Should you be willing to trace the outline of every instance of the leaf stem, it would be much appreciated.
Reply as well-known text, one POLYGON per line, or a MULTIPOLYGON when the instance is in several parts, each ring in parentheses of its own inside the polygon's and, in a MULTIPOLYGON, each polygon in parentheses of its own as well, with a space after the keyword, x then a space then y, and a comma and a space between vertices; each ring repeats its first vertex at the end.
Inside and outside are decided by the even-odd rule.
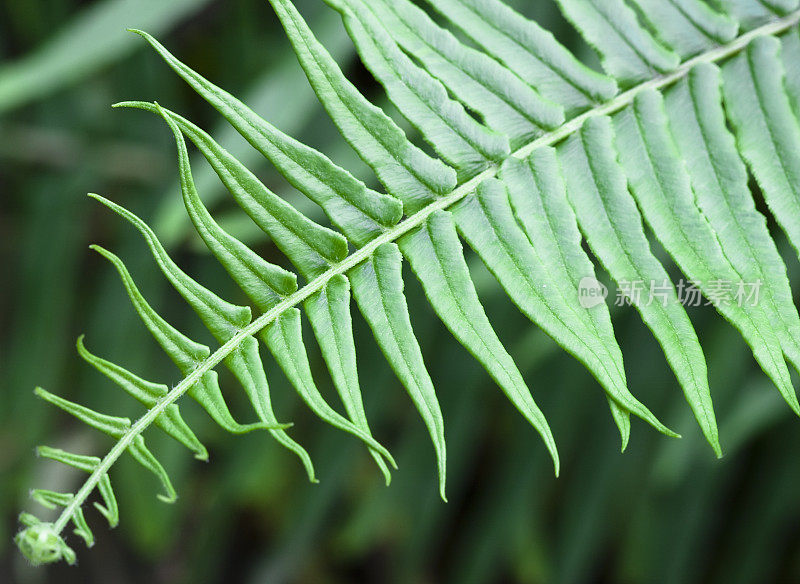
MULTIPOLYGON (((500 165, 493 165, 441 198, 403 220, 301 288, 239 331, 213 353, 131 426, 107 454, 64 509, 53 525, 58 534, 64 529, 74 513, 85 501, 105 474, 138 435, 148 428, 167 407, 176 401, 211 370, 235 350, 246 337, 253 336, 272 322, 284 312, 302 302, 323 288, 333 276, 345 273, 370 257, 380 245, 392 242, 419 226, 435 211, 446 209, 473 192, 481 182, 496 175, 500 165)), ((537 148, 557 143, 581 128, 584 122, 592 117, 615 113, 631 103, 640 92, 650 89, 661 89, 674 83, 686 76, 692 67, 700 63, 714 63, 735 55, 757 37, 778 34, 800 23, 800 9, 741 35, 729 43, 701 54, 685 62, 673 71, 642 83, 620 94, 608 102, 597 106, 570 120, 558 128, 521 147, 510 156, 525 158, 537 148)))

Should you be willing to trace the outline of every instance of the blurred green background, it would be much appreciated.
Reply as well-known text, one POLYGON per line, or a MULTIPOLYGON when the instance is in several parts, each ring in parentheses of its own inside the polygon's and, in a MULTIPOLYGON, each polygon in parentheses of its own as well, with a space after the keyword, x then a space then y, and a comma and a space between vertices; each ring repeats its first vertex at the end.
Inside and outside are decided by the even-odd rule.
MULTIPOLYGON (((124 458, 111 473, 121 508, 121 526, 111 532, 93 509, 87 513, 99 541, 90 552, 75 542, 80 565, 30 569, 12 546, 18 512, 25 508, 47 517, 26 498, 30 487, 74 490, 82 477, 56 464, 34 458, 37 443, 102 455, 110 442, 33 398, 35 384, 110 414, 138 416, 138 405, 76 358, 74 340, 85 331, 89 349, 153 380, 174 383, 180 379, 139 322, 113 270, 86 246, 97 241, 122 256, 151 304, 192 337, 210 343, 210 337, 159 274, 137 232, 84 196, 89 191, 101 193, 149 220, 181 266, 228 299, 244 302, 242 295, 193 236, 179 196, 174 144, 162 121, 144 112, 111 110, 110 104, 127 99, 156 100, 206 128, 275 190, 319 221, 323 216, 296 193, 125 27, 134 26, 155 34, 181 59, 236 95, 282 129, 321 149, 368 181, 370 176, 321 112, 267 3, 253 0, 1 0, 0 5, 0 531, 0 583, 153 583, 727 583, 800 582, 800 457, 796 454, 800 425, 757 367, 739 335, 708 307, 690 312, 706 353, 725 457, 718 462, 705 442, 657 345, 632 308, 613 309, 613 317, 633 392, 684 438, 670 441, 637 421, 624 456, 601 390, 588 372, 519 314, 475 257, 467 257, 490 318, 523 372, 552 427, 562 456, 562 476, 556 480, 541 440, 436 319, 409 271, 405 270, 412 318, 442 405, 448 446, 448 505, 438 499, 434 452, 423 424, 354 308, 359 365, 367 412, 376 437, 391 449, 400 466, 389 489, 362 444, 313 418, 265 354, 278 417, 296 423, 292 434, 311 452, 321 483, 310 485, 298 460, 263 433, 236 438, 225 434, 188 402, 182 412, 211 452, 211 464, 203 464, 154 431, 147 436, 181 494, 176 506, 158 503, 153 478, 124 458)), ((380 104, 385 99, 356 58, 336 14, 319 0, 297 2, 317 33, 364 92, 380 104)), ((205 163, 193 158, 199 190, 222 224, 275 262, 282 260, 274 248, 234 207, 205 163)), ((588 61, 592 59, 549 1, 511 3, 543 24, 588 61)), ((253 418, 232 378, 222 375, 223 390, 240 420, 253 418)), ((317 383, 334 404, 338 404, 317 349, 309 341, 317 383)), ((793 285, 798 285, 798 263, 783 245, 793 285)))

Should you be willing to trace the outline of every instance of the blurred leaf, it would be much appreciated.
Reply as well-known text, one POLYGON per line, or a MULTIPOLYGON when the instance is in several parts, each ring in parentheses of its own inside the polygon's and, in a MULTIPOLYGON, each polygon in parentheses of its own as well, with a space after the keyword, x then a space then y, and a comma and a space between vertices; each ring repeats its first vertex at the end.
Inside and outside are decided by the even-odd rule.
POLYGON ((209 0, 105 0, 86 8, 74 17, 52 38, 33 52, 11 62, 0 64, 0 114, 53 93, 64 87, 74 83, 142 47, 135 36, 126 31, 126 27, 141 27, 156 33, 167 31, 178 22, 210 2, 209 0))

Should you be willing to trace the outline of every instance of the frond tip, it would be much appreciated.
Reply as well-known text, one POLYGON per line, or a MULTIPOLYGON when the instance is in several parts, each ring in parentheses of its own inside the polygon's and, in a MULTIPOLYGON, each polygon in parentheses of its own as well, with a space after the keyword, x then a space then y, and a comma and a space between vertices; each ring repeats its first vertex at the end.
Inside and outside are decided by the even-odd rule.
POLYGON ((24 514, 20 517, 20 521, 28 526, 16 535, 14 541, 22 553, 29 561, 34 566, 56 562, 63 559, 72 565, 76 562, 76 554, 65 542, 59 534, 59 530, 51 523, 41 522, 30 514, 24 514))

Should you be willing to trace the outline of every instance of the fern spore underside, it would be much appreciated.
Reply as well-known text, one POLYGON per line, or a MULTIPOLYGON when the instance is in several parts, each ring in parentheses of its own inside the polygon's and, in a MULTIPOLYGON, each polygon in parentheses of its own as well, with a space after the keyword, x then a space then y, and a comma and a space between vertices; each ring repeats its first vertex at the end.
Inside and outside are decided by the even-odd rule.
POLYGON ((170 54, 156 39, 140 32, 169 66, 218 111, 301 192, 324 209, 331 227, 311 221, 271 191, 193 122, 152 102, 119 103, 161 115, 175 137, 183 199, 193 226, 254 307, 231 304, 190 277, 170 257, 151 228, 131 212, 98 195, 91 195, 141 232, 159 268, 205 324, 220 346, 214 350, 189 338, 162 318, 142 295, 121 259, 99 246, 92 247, 113 264, 141 320, 185 377, 173 388, 147 381, 77 344, 80 356, 145 406, 147 412, 135 422, 99 413, 37 388, 38 395, 116 440, 103 459, 42 447, 40 454, 89 473, 76 493, 34 490, 34 500, 63 512, 51 523, 23 513, 17 545, 34 564, 76 558, 61 534, 71 521, 88 546, 95 541, 83 515, 83 504, 96 488, 104 503, 95 505, 114 527, 119 517, 108 471, 126 450, 162 482, 165 502, 177 497, 165 470, 144 443, 143 432, 154 424, 205 460, 208 453, 181 416, 176 401, 187 392, 227 431, 238 433, 264 429, 300 459, 311 481, 317 480, 310 458, 274 414, 258 341, 269 350, 304 402, 322 419, 363 441, 388 483, 395 460, 372 435, 362 403, 350 314, 352 297, 429 430, 437 458, 440 492, 444 499, 446 459, 443 417, 413 329, 403 291, 402 262, 406 259, 438 316, 542 437, 559 470, 555 439, 527 384, 486 318, 463 257, 462 240, 476 252, 520 311, 590 370, 604 391, 624 448, 629 438, 631 412, 665 434, 676 435, 628 390, 623 359, 605 302, 586 307, 579 300, 582 280, 595 277, 594 263, 581 246, 582 239, 618 286, 635 281, 662 283, 663 302, 631 301, 662 347, 704 435, 718 456, 721 451, 702 349, 673 282, 651 250, 645 224, 686 275, 740 333, 791 409, 800 412, 787 365, 800 366, 800 323, 782 259, 747 186, 750 173, 757 180, 769 208, 797 251, 800 247, 800 12, 797 0, 727 0, 714 9, 701 0, 579 0, 557 0, 562 12, 599 54, 606 74, 587 69, 546 31, 497 0, 430 0, 431 7, 471 38, 465 44, 410 0, 326 0, 340 14, 361 58, 389 98, 437 154, 428 155, 349 82, 289 0, 270 0, 320 101, 344 137, 376 175, 386 194, 374 190, 323 155, 285 134, 170 54), (187 138, 209 163, 241 208, 274 242, 295 270, 270 264, 224 230, 203 205, 193 182, 187 138), (312 376, 300 327, 303 308, 347 414, 340 414, 325 401, 312 376), (215 367, 227 367, 245 390, 259 420, 250 424, 237 423, 223 400, 215 367), (761 302, 742 307, 715 282, 761 284, 761 302))

